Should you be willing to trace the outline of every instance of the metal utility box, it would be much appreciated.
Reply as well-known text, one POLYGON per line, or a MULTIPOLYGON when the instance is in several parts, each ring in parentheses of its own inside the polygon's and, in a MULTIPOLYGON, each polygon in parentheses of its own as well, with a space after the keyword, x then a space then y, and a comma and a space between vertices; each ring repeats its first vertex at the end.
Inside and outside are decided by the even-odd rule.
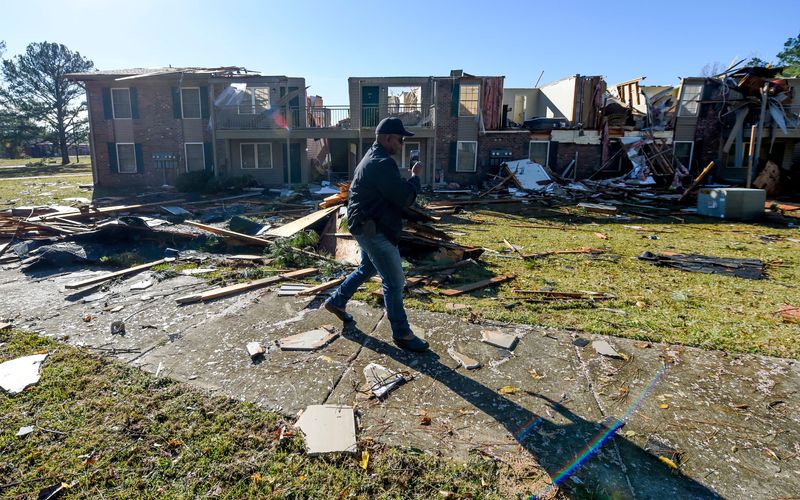
POLYGON ((766 191, 759 189, 733 188, 709 188, 698 191, 697 214, 726 219, 740 219, 744 220, 757 219, 763 216, 766 197, 766 191))

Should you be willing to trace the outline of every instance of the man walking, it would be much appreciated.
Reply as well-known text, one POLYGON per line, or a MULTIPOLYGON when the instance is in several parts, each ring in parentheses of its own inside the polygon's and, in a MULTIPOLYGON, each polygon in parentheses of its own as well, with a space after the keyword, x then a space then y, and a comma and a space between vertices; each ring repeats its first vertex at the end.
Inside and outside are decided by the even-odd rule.
POLYGON ((406 181, 402 179, 397 165, 392 156, 401 153, 405 137, 414 135, 406 130, 399 118, 392 117, 381 120, 376 129, 376 140, 356 168, 350 188, 347 212, 349 229, 361 248, 361 265, 350 274, 325 303, 325 308, 346 323, 354 320, 345 310, 346 304, 359 287, 378 272, 382 280, 386 313, 391 325, 393 341, 402 348, 419 352, 428 350, 428 342, 414 335, 410 328, 403 304, 403 292, 405 280, 398 248, 399 237, 402 230, 402 217, 403 209, 413 204, 421 186, 419 178, 423 167, 418 161, 411 169, 411 178, 406 181))

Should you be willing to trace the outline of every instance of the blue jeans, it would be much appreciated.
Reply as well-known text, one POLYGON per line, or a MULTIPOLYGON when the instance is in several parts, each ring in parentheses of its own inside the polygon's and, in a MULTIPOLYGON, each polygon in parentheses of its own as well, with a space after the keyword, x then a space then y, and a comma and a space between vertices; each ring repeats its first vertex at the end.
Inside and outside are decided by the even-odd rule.
POLYGON ((361 264, 336 290, 329 300, 333 305, 343 308, 359 287, 377 273, 381 276, 383 286, 385 307, 394 337, 406 337, 410 330, 403 304, 403 292, 405 284, 405 279, 398 247, 391 242, 380 232, 373 236, 359 235, 353 235, 361 249, 361 264))

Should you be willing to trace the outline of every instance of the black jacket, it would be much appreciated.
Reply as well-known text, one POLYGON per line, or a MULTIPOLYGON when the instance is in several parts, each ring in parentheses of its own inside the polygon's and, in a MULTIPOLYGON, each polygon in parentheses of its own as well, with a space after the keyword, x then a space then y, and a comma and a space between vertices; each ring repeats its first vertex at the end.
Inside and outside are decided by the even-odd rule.
POLYGON ((402 229, 402 219, 403 209, 413 204, 420 189, 420 179, 415 176, 407 181, 402 179, 396 162, 381 145, 375 142, 355 169, 353 180, 349 189, 348 214, 348 225, 352 234, 373 234, 378 230, 397 245, 402 229))

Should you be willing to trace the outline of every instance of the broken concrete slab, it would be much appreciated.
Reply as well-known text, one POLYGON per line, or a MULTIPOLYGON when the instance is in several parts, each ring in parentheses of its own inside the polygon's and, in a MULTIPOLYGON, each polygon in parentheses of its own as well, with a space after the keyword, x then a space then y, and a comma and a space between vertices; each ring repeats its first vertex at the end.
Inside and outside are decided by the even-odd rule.
MULTIPOLYGON (((357 355, 361 346, 346 335, 325 347, 324 361, 318 352, 284 351, 278 349, 269 352, 269 362, 254 364, 242 347, 256 338, 266 345, 296 333, 312 330, 335 319, 332 315, 323 309, 306 308, 310 299, 276 299, 276 293, 261 291, 224 299, 227 307, 205 314, 208 307, 222 305, 218 302, 191 305, 195 314, 208 319, 201 322, 196 320, 172 341, 156 347, 140 356, 134 363, 146 371, 155 372, 159 363, 163 363, 163 371, 174 379, 185 381, 191 380, 192 384, 238 399, 245 399, 287 416, 293 416, 308 405, 328 402, 329 395, 349 366, 349 360, 357 355)), ((348 306, 355 318, 357 328, 372 330, 382 315, 382 311, 367 306, 357 301, 351 301, 348 306)))
POLYGON ((10 394, 16 394, 24 390, 25 388, 38 382, 40 377, 39 373, 41 364, 47 358, 48 354, 37 354, 21 357, 1 363, 0 364, 0 387, 10 394))
POLYGON ((449 348, 447 352, 453 359, 459 363, 459 365, 469 370, 478 368, 481 366, 480 362, 466 355, 459 352, 452 348, 449 348))
POLYGON ((499 330, 481 330, 481 341, 490 345, 509 350, 513 350, 518 340, 516 336, 505 333, 499 330))
POLYGON ((616 358, 623 359, 623 356, 608 342, 604 340, 596 340, 592 342, 592 346, 597 353, 604 356, 616 358))
POLYGON ((265 350, 263 345, 259 342, 248 342, 246 346, 247 352, 251 359, 255 359, 265 354, 265 350))
POLYGON ((285 351, 310 351, 318 349, 326 345, 339 335, 333 325, 323 325, 322 327, 309 331, 283 338, 278 341, 279 348, 285 351))
POLYGON ((348 406, 328 404, 321 405, 309 405, 298 419, 295 425, 301 430, 305 437, 307 453, 311 455, 316 455, 328 453, 357 453, 355 417, 353 408, 348 406))
POLYGON ((152 280, 148 279, 144 280, 138 281, 137 282, 130 285, 130 290, 134 291, 139 290, 143 290, 151 287, 154 283, 152 280))

